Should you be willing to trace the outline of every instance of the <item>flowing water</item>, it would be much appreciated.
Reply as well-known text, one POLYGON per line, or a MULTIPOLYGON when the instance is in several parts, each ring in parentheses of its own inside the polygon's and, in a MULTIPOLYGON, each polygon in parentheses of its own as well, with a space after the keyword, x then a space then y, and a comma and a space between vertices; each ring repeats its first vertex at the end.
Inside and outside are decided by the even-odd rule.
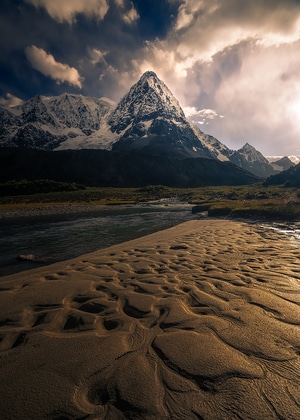
POLYGON ((96 213, 44 216, 2 220, 0 224, 0 276, 71 258, 135 238, 176 225, 185 221, 197 218, 191 211, 191 205, 173 205, 149 205, 145 207, 139 206, 120 206, 104 209, 96 213), (39 261, 18 261, 17 257, 21 255, 32 255, 39 261))
MULTIPOLYGON (((199 218, 199 216, 191 213, 192 206, 181 204, 157 204, 141 206, 117 206, 104 208, 100 211, 91 213, 84 213, 44 216, 39 216, 0 220, 0 276, 14 273, 39 266, 68 259, 103 248, 165 229, 186 221, 199 218), (18 261, 18 255, 33 255, 36 261, 18 261)), ((263 223, 264 227, 277 230, 300 242, 300 222, 294 223, 263 223)))

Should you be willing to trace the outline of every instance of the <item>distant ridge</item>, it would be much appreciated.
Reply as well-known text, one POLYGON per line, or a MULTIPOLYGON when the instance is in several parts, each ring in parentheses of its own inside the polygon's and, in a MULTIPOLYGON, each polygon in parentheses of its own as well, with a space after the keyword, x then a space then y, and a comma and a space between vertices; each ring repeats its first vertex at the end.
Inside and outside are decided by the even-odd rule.
POLYGON ((12 148, 0 148, 0 175, 2 182, 14 179, 26 179, 30 180, 45 179, 68 182, 74 182, 85 185, 96 186, 139 187, 158 184, 176 187, 196 187, 208 185, 235 185, 250 184, 260 180, 250 173, 227 162, 203 158, 191 158, 183 159, 169 158, 162 156, 147 155, 134 152, 113 152, 102 150, 68 150, 55 152, 43 151, 34 149, 12 148))
POLYGON ((291 167, 287 170, 270 177, 265 181, 264 185, 268 186, 271 185, 281 185, 285 187, 291 187, 300 188, 300 164, 291 167))

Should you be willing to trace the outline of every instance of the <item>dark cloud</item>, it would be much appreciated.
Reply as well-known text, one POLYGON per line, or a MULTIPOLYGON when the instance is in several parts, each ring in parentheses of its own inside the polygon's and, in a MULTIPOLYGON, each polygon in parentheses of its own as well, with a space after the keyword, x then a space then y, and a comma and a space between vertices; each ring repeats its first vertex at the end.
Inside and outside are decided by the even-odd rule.
POLYGON ((163 1, 155 0, 135 0, 134 3, 137 10, 140 16, 140 21, 139 30, 140 34, 143 39, 152 40, 157 37, 162 38, 166 37, 175 20, 177 16, 178 11, 179 1, 170 1, 172 2, 161 0, 163 1))
POLYGON ((294 154, 299 148, 300 126, 300 74, 300 0, 257 0, 253 1, 225 0, 95 0, 80 3, 67 0, 58 7, 59 2, 51 0, 0 0, 0 95, 3 103, 25 99, 37 94, 56 95, 66 91, 94 96, 106 96, 118 101, 145 70, 154 70, 163 79, 186 109, 194 112, 204 131, 214 135, 232 148, 239 148, 246 140, 265 153, 285 153, 294 154), (48 61, 51 71, 44 67, 48 61))

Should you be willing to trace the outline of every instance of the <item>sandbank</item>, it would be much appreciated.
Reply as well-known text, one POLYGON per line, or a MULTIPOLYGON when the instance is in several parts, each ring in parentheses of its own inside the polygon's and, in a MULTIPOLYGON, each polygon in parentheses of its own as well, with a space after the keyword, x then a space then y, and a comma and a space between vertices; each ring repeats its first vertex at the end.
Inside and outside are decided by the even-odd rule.
POLYGON ((2 419, 204 419, 208 420, 257 419, 300 419, 300 300, 299 243, 275 231, 252 224, 223 220, 193 220, 175 227, 70 260, 0 278, 0 411, 2 419))

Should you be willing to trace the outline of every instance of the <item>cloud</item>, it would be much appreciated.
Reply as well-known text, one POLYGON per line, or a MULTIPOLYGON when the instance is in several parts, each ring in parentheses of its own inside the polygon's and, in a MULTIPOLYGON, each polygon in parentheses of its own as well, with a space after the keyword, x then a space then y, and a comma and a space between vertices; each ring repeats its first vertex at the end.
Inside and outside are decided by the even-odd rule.
POLYGON ((214 95, 217 109, 226 115, 226 119, 222 123, 222 130, 219 134, 224 136, 226 140, 238 140, 246 137, 250 143, 266 149, 271 147, 280 148, 292 147, 296 148, 300 134, 300 79, 297 70, 300 66, 299 50, 300 41, 287 49, 283 45, 279 47, 272 46, 267 48, 262 46, 243 55, 243 64, 238 71, 223 80, 219 85, 214 95), (266 139, 262 145, 261 138, 266 139))
POLYGON ((128 24, 129 25, 133 23, 137 20, 139 19, 139 15, 132 2, 131 5, 131 9, 124 14, 123 17, 124 22, 128 24))
POLYGON ((92 48, 88 48, 88 53, 90 58, 90 62, 93 64, 96 64, 101 62, 106 64, 105 55, 106 57, 107 53, 95 48, 91 49, 92 48))
POLYGON ((33 45, 25 49, 26 56, 29 61, 33 67, 44 75, 50 77, 58 83, 65 82, 69 84, 77 87, 81 89, 82 87, 82 79, 76 69, 66 64, 61 63, 56 61, 53 55, 49 54, 42 49, 33 45))
POLYGON ((215 119, 218 115, 215 110, 209 109, 203 109, 199 110, 195 107, 184 107, 183 109, 185 113, 186 117, 199 117, 205 119, 215 119))
POLYGON ((120 7, 120 8, 124 8, 125 6, 124 0, 115 0, 116 5, 120 7))
MULTIPOLYGON (((169 87, 194 122, 201 124, 209 124, 209 132, 230 147, 238 148, 248 141, 263 152, 287 149, 296 150, 300 135, 300 77, 299 73, 300 59, 300 2, 293 0, 258 0, 250 2, 242 2, 238 0, 181 0, 173 25, 166 37, 146 42, 138 57, 132 60, 133 72, 138 75, 147 70, 153 70, 169 87)), ((176 0, 167 0, 174 4, 176 0)))
POLYGON ((9 93, 6 93, 4 97, 0 98, 0 105, 6 107, 13 107, 19 105, 21 105, 24 101, 21 99, 9 93))
POLYGON ((124 10, 126 9, 125 0, 115 0, 115 4, 121 9, 122 14, 122 18, 125 23, 129 25, 133 24, 134 22, 138 20, 140 16, 139 15, 133 3, 134 2, 130 2, 130 9, 126 11, 124 10))
POLYGON ((81 0, 25 0, 26 2, 31 4, 37 8, 44 8, 51 17, 58 22, 61 23, 65 21, 71 24, 75 21, 76 14, 82 14, 90 18, 95 17, 100 20, 103 20, 109 10, 109 6, 107 0, 89 0, 85 1, 81 0))
POLYGON ((188 107, 190 106, 182 108, 186 117, 192 121, 193 123, 201 125, 207 124, 208 125, 210 120, 214 120, 219 117, 219 118, 223 118, 223 116, 218 114, 215 110, 211 109, 198 109, 195 107, 188 107))
POLYGON ((278 45, 295 42, 300 38, 300 4, 292 0, 285 1, 279 0, 258 0, 254 2, 242 2, 238 0, 213 0, 209 2, 202 0, 185 0, 179 8, 173 32, 169 35, 169 39, 175 38, 175 33, 178 42, 176 50, 181 57, 186 69, 191 68, 197 61, 211 61, 214 55, 229 47, 251 39, 265 46, 278 45))

